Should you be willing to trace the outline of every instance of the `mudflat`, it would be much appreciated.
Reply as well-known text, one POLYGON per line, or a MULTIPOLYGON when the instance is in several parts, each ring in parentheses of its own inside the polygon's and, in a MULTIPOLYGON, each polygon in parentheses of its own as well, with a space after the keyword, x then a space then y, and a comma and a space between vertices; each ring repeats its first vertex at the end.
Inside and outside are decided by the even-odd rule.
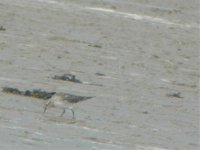
POLYGON ((199 142, 199 59, 199 4, 198 0, 151 1, 147 0, 84 0, 4 0, 0 0, 0 87, 12 87, 23 90, 41 89, 50 92, 61 92, 84 96, 92 98, 75 105, 74 110, 76 114, 76 119, 71 121, 71 112, 66 111, 63 117, 59 117, 62 110, 55 108, 51 108, 43 115, 45 100, 19 95, 0 92, 0 149, 13 149, 20 150, 35 149, 62 150, 66 149, 77 150, 194 150, 200 149, 199 142), (70 74, 70 81, 59 80, 53 78, 65 74, 70 74), (72 81, 81 81, 76 83, 72 81))

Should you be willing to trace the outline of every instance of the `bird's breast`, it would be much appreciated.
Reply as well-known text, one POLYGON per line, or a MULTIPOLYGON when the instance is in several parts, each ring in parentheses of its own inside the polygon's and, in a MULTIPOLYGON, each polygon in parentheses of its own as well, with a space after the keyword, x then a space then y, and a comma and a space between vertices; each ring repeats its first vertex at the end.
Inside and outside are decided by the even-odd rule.
POLYGON ((54 104, 53 102, 54 106, 61 106, 59 107, 63 106, 64 108, 64 102, 60 100, 56 100, 55 102, 54 100, 54 104))

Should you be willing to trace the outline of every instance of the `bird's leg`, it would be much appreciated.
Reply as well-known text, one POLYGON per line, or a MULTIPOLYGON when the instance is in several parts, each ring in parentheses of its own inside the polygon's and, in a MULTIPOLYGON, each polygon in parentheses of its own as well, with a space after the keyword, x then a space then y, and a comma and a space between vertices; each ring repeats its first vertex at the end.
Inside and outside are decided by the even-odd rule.
POLYGON ((43 113, 45 113, 48 107, 51 102, 49 99, 48 102, 45 104, 43 113))
POLYGON ((65 109, 64 107, 63 111, 60 116, 61 117, 64 115, 66 107, 65 109))
POLYGON ((61 118, 63 116, 66 110, 66 109, 70 109, 72 113, 73 117, 73 121, 75 119, 75 115, 74 111, 72 107, 68 108, 64 108, 63 111, 60 116, 61 118))
POLYGON ((73 108, 69 108, 71 111, 73 115, 73 121, 75 118, 75 114, 73 108))

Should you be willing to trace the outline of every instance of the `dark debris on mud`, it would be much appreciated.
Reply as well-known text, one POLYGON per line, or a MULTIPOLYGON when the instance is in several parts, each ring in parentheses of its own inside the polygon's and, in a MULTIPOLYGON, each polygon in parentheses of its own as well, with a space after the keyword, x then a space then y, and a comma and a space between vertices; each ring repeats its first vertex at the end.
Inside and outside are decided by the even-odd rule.
POLYGON ((97 72, 96 74, 95 72, 95 75, 100 76, 107 76, 105 74, 97 72))
POLYGON ((102 46, 97 44, 92 45, 94 44, 90 44, 87 46, 98 48, 102 48, 102 46))
POLYGON ((7 29, 2 26, 0 26, 0 31, 5 31, 7 29))
POLYGON ((40 99, 44 99, 45 100, 50 98, 57 92, 47 92, 40 89, 27 90, 23 91, 16 88, 10 87, 3 87, 2 90, 4 92, 12 94, 20 95, 25 96, 32 97, 40 99))
POLYGON ((53 78, 53 79, 60 80, 68 81, 76 83, 81 83, 79 84, 83 83, 78 79, 76 79, 76 76, 72 74, 66 74, 68 73, 61 75, 55 75, 53 78))
POLYGON ((177 93, 167 94, 166 95, 166 96, 170 97, 174 98, 172 97, 179 98, 184 98, 181 96, 181 92, 175 92, 177 93))

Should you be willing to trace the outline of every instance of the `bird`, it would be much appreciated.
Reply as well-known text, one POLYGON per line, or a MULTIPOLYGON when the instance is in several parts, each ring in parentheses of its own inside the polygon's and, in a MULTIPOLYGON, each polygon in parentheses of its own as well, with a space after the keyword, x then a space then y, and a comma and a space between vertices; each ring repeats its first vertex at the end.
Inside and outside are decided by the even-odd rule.
POLYGON ((84 101, 93 97, 79 96, 78 96, 66 93, 56 93, 50 98, 49 99, 46 104, 45 104, 43 113, 45 113, 46 112, 48 107, 58 107, 64 110, 62 112, 60 115, 61 118, 65 113, 66 109, 67 109, 71 110, 73 117, 73 121, 75 118, 75 114, 73 108, 73 106, 72 105, 79 102, 84 101))

